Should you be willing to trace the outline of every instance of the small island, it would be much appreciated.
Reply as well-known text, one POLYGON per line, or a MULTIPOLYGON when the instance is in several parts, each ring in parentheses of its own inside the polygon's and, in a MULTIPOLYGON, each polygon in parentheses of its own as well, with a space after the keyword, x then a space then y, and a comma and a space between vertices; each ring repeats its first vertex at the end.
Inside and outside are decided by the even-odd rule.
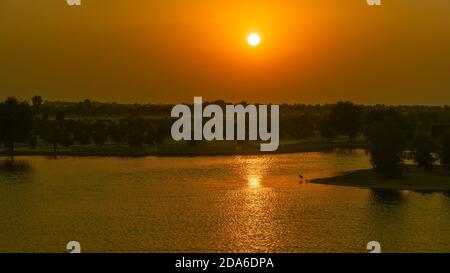
POLYGON ((311 183, 341 186, 347 186, 363 188, 380 189, 410 190, 415 191, 450 191, 450 169, 438 166, 432 169, 427 171, 416 166, 408 165, 401 178, 386 178, 371 169, 354 171, 334 177, 315 179, 311 181, 311 183))

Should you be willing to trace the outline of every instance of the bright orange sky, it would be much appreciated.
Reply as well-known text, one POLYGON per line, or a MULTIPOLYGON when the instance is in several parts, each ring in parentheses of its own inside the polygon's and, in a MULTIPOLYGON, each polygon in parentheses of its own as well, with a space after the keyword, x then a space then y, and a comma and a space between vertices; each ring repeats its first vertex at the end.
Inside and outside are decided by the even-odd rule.
POLYGON ((340 100, 351 100, 358 103, 415 104, 450 104, 450 2, 446 0, 384 0, 382 7, 369 7, 365 0, 325 1, 280 0, 276 1, 200 1, 82 0, 82 7, 68 7, 64 0, 0 0, 0 97, 11 96, 27 99, 36 94, 42 95, 45 99, 78 101, 86 98, 102 101, 150 103, 167 103, 192 102, 193 96, 203 96, 205 100, 223 99, 229 101, 308 103, 325 103, 340 100), (247 35, 253 32, 260 33, 263 42, 257 47, 250 47, 246 42, 247 35))

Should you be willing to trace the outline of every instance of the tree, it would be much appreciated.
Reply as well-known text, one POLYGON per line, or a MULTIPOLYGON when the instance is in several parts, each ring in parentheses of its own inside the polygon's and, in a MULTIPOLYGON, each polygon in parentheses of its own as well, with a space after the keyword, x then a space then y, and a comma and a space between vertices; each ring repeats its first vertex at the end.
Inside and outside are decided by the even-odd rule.
POLYGON ((445 134, 441 137, 439 153, 441 164, 445 166, 450 169, 450 130, 447 130, 445 134))
POLYGON ((436 158, 433 154, 436 150, 436 145, 431 136, 423 133, 420 133, 416 135, 412 145, 414 161, 418 164, 418 166, 428 171, 436 162, 436 158))
POLYGON ((362 111, 360 107, 355 105, 351 102, 338 102, 332 109, 330 115, 330 122, 334 129, 337 133, 347 135, 349 140, 350 150, 352 147, 352 140, 361 132, 362 126, 362 121, 361 117, 362 115, 362 111))
POLYGON ((148 123, 143 118, 137 117, 131 117, 126 120, 122 125, 121 129, 124 130, 125 134, 125 139, 127 144, 132 147, 140 147, 144 144, 145 140, 145 135, 148 127, 148 123))
POLYGON ((92 127, 92 139, 95 144, 99 146, 102 146, 108 139, 108 134, 107 129, 105 124, 101 122, 96 122, 92 127))
POLYGON ((154 145, 155 143, 155 136, 156 134, 154 129, 153 126, 150 125, 146 131, 145 136, 144 143, 150 145, 154 145))
POLYGON ((61 145, 65 147, 69 147, 72 143, 72 140, 70 132, 67 127, 64 113, 60 111, 56 115, 56 120, 43 120, 38 123, 36 127, 38 135, 46 142, 53 145, 54 158, 57 158, 57 153, 58 145, 61 145))
POLYGON ((154 143, 160 145, 158 144, 163 144, 165 139, 169 136, 170 136, 170 123, 169 123, 166 121, 161 121, 163 122, 159 122, 154 129, 154 143))
POLYGON ((141 132, 137 130, 134 130, 128 133, 126 138, 127 140, 127 144, 135 148, 141 147, 144 142, 145 138, 145 137, 141 132))
POLYGON ((74 135, 74 141, 76 141, 80 143, 78 144, 85 146, 90 144, 91 140, 91 136, 90 131, 83 126, 80 131, 79 131, 75 134, 74 135))
POLYGON ((299 116, 294 117, 291 121, 291 124, 289 124, 290 130, 290 136, 295 139, 307 139, 313 136, 314 134, 314 123, 310 115, 308 114, 304 114, 299 116))
POLYGON ((321 137, 326 139, 330 141, 336 138, 336 132, 332 123, 329 116, 325 116, 318 122, 317 129, 321 137))
POLYGON ((406 147, 407 140, 410 134, 410 129, 403 116, 398 112, 389 108, 388 110, 373 110, 373 112, 369 114, 371 118, 370 124, 368 124, 365 133, 367 138, 370 143, 369 150, 371 157, 371 162, 375 170, 382 175, 389 178, 398 177, 402 176, 403 154, 406 147))
MULTIPOLYGON (((60 144, 65 147, 67 148, 71 145, 73 144, 72 138, 68 127, 68 123, 65 118, 65 113, 62 111, 58 111, 56 115, 57 128, 58 132, 58 136, 56 144, 60 144)), ((56 152, 56 147, 55 150, 56 152)))
POLYGON ((114 121, 113 121, 109 123, 107 128, 108 134, 111 138, 112 141, 117 143, 121 143, 125 142, 125 133, 123 129, 121 129, 124 123, 123 121, 118 121, 120 122, 120 126, 114 121))
POLYGON ((31 136, 33 125, 33 113, 28 103, 24 102, 19 102, 16 98, 10 97, 0 104, 0 142, 4 143, 8 147, 12 160, 14 155, 14 146, 15 142, 23 142, 27 140, 31 136))
POLYGON ((39 110, 43 102, 42 97, 40 96, 33 96, 32 98, 32 102, 33 108, 34 108, 36 112, 37 111, 39 110))
POLYGON ((66 127, 70 128, 71 133, 73 137, 72 138, 74 142, 78 142, 79 144, 84 146, 89 144, 91 141, 91 131, 88 125, 80 121, 71 120, 66 123, 66 127))

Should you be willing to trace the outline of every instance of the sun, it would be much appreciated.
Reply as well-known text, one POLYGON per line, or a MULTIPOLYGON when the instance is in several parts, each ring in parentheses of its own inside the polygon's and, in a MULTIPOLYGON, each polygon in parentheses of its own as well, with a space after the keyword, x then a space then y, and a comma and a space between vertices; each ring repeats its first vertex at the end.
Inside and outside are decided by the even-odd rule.
POLYGON ((255 47, 259 45, 261 41, 261 39, 259 35, 260 34, 254 33, 252 33, 248 35, 247 39, 247 43, 251 46, 255 47))

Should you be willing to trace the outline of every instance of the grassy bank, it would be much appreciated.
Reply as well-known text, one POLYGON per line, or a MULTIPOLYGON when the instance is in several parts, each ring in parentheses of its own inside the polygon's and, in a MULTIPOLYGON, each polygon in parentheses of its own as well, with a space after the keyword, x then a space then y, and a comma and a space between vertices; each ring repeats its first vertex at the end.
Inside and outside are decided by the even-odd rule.
MULTIPOLYGON (((203 142, 199 143, 194 146, 190 146, 183 142, 174 142, 156 146, 145 146, 138 148, 132 148, 126 145, 110 144, 99 146, 94 145, 80 146, 73 146, 69 148, 59 148, 56 155, 67 156, 119 156, 128 157, 157 156, 210 156, 233 155, 259 155, 265 153, 260 151, 260 144, 255 142, 238 143, 233 141, 231 142, 224 141, 222 142, 203 142)), ((327 142, 313 140, 315 141, 281 141, 278 151, 272 152, 268 152, 265 154, 278 154, 308 152, 325 151, 336 149, 348 149, 348 143, 344 141, 327 142)), ((26 146, 18 146, 15 151, 15 156, 53 156, 54 152, 51 146, 39 146, 35 149, 31 149, 26 146)), ((353 143, 352 147, 356 149, 367 147, 364 141, 353 143)), ((0 151, 0 156, 8 156, 9 154, 6 150, 0 151)))
POLYGON ((340 176, 320 179, 316 179, 311 181, 313 183, 330 185, 347 186, 366 188, 379 189, 413 190, 422 191, 450 191, 450 171, 447 169, 439 167, 434 168, 432 171, 425 171, 420 169, 415 166, 409 166, 409 171, 405 171, 403 178, 395 179, 387 179, 383 178, 372 170, 361 170, 353 172, 340 176))

